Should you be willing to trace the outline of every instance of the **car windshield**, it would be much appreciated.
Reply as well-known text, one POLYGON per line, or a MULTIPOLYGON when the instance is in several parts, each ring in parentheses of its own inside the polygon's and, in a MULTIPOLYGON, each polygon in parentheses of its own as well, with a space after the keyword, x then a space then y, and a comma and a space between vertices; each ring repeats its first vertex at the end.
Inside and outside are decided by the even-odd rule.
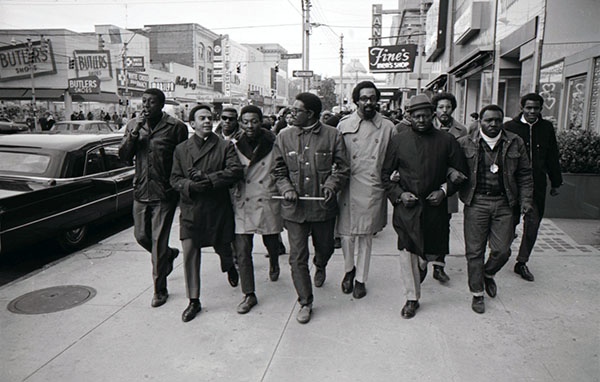
POLYGON ((39 175, 44 173, 48 168, 50 161, 50 156, 46 155, 32 153, 12 152, 0 152, 0 173, 24 173, 34 175, 39 175))

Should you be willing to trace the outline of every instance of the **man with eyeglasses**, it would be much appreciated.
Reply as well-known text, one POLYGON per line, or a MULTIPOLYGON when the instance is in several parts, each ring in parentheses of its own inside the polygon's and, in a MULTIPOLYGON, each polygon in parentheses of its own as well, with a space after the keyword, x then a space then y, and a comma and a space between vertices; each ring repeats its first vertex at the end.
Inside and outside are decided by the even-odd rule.
POLYGON ((434 128, 432 121, 434 108, 428 97, 422 93, 411 98, 406 110, 410 114, 411 128, 405 128, 391 138, 385 157, 381 178, 389 199, 394 206, 393 225, 397 233, 401 275, 405 289, 406 303, 401 312, 403 318, 413 318, 419 306, 420 286, 427 269, 427 262, 435 259, 440 255, 448 253, 449 241, 449 222, 447 216, 447 197, 457 191, 453 182, 447 182, 448 169, 452 167, 466 175, 468 170, 465 157, 457 141, 451 135, 434 128), (399 181, 393 181, 389 176, 396 170, 399 174, 399 181))
POLYGON ((354 298, 359 299, 367 294, 365 283, 368 277, 373 235, 383 229, 387 221, 387 201, 381 179, 381 172, 383 161, 388 144, 394 132, 394 125, 392 121, 383 117, 375 108, 381 93, 371 81, 362 81, 355 87, 352 94, 353 100, 358 108, 354 113, 343 118, 337 126, 342 134, 350 162, 351 173, 348 184, 339 196, 340 212, 337 222, 337 232, 341 237, 342 248, 345 266, 345 275, 341 284, 342 291, 346 294, 353 293, 354 298), (355 252, 357 257, 355 266, 355 252))
POLYGON ((238 119, 238 114, 235 108, 227 107, 229 108, 224 108, 221 114, 220 121, 215 131, 218 136, 227 141, 230 140, 236 141, 241 135, 243 131, 239 128, 238 119))
POLYGON ((275 135, 269 130, 262 128, 262 110, 255 105, 249 105, 242 108, 240 115, 240 121, 242 134, 235 144, 236 152, 244 168, 245 177, 234 186, 231 190, 235 222, 235 246, 237 254, 242 291, 245 299, 238 305, 237 312, 241 314, 248 313, 258 302, 255 292, 254 271, 252 256, 254 234, 260 234, 269 255, 269 276, 271 281, 277 281, 280 271, 278 259, 279 255, 279 234, 284 229, 280 211, 280 201, 271 197, 278 194, 274 179, 270 175, 270 169, 274 159, 273 150, 275 135))
POLYGON ((338 130, 318 122, 322 106, 320 98, 311 93, 299 93, 292 107, 293 126, 283 130, 277 136, 274 149, 275 164, 270 174, 275 177, 277 188, 284 199, 281 205, 281 212, 290 243, 289 258, 293 282, 298 295, 298 301, 301 307, 296 317, 298 322, 304 324, 311 319, 313 298, 312 287, 308 263, 309 258, 308 239, 310 234, 315 250, 314 262, 316 269, 314 280, 316 288, 322 286, 326 277, 325 268, 334 250, 334 235, 335 221, 338 210, 336 195, 346 184, 349 174, 349 164, 343 138, 338 130))

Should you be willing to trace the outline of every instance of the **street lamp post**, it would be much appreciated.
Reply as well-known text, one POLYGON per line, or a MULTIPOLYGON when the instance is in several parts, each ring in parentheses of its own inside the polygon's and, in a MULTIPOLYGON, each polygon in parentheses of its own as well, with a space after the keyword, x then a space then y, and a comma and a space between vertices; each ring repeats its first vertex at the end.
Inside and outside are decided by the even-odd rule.
POLYGON ((32 43, 31 38, 27 38, 28 56, 28 62, 31 82, 32 100, 32 111, 35 131, 41 131, 41 127, 38 122, 37 118, 36 107, 35 82, 34 77, 34 65, 33 61, 35 56, 32 43))

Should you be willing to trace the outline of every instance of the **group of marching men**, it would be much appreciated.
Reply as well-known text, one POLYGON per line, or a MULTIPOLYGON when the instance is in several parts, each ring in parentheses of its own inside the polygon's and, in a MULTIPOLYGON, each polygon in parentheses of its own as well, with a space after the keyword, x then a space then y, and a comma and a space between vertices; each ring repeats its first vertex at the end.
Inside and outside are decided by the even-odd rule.
POLYGON ((543 98, 533 92, 522 97, 520 115, 505 123, 503 109, 494 104, 482 107, 478 122, 470 131, 452 117, 457 101, 451 93, 437 93, 431 100, 422 93, 409 99, 405 118, 396 125, 377 111, 380 92, 371 81, 359 82, 352 93, 357 110, 341 119, 335 128, 320 122, 322 103, 314 93, 298 93, 291 109, 290 125, 276 134, 263 127, 262 109, 252 105, 222 111, 220 127, 213 132, 213 111, 209 105, 197 105, 190 111, 189 120, 195 134, 189 138, 186 124, 162 111, 166 96, 158 89, 147 89, 142 96, 143 112, 128 123, 120 150, 121 159, 135 162, 134 195, 134 234, 137 242, 152 254, 154 293, 151 305, 158 308, 168 300, 167 278, 180 251, 167 245, 177 204, 180 208, 180 232, 188 305, 181 317, 185 323, 201 312, 200 295, 201 248, 213 247, 232 287, 240 282, 244 297, 236 312, 246 314, 257 304, 252 256, 253 234, 260 234, 268 252, 270 280, 278 280, 282 228, 286 228, 289 242, 289 264, 300 307, 296 316, 298 323, 310 322, 313 303, 312 284, 320 288, 326 280, 326 266, 334 251, 334 237, 341 238, 345 272, 340 289, 358 300, 366 295, 373 236, 386 226, 388 199, 394 207, 392 224, 398 236, 399 262, 406 300, 400 315, 411 319, 419 307, 420 285, 426 276, 428 262, 433 264, 433 277, 444 284, 449 281, 443 262, 449 251, 449 231, 451 214, 458 211, 457 193, 464 204, 464 233, 469 285, 474 312, 485 313, 484 292, 495 298, 498 289, 493 278, 508 260, 516 226, 523 214, 523 236, 514 271, 529 282, 535 279, 526 265, 543 215, 548 178, 553 196, 562 182, 553 125, 541 117, 543 98), (314 278, 309 274, 309 235, 314 247, 314 278), (485 261, 486 245, 490 254, 485 261))

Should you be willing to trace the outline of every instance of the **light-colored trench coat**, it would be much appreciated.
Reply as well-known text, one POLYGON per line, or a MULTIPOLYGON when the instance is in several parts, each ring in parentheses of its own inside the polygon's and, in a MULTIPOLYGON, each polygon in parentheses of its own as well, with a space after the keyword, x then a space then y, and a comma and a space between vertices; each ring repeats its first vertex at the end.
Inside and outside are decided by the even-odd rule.
POLYGON ((341 235, 369 235, 381 231, 387 222, 387 199, 381 180, 381 170, 388 144, 395 131, 393 122, 385 118, 379 113, 371 120, 362 120, 356 111, 351 115, 341 120, 338 126, 344 140, 350 161, 351 172, 348 184, 339 195, 339 205, 340 211, 337 223, 337 233, 341 235))
POLYGON ((278 195, 278 191, 273 179, 270 175, 270 171, 274 156, 272 151, 256 163, 250 164, 250 159, 243 155, 236 146, 237 155, 244 168, 244 179, 236 184, 231 191, 235 222, 235 234, 254 234, 267 235, 280 233, 283 229, 283 222, 280 210, 280 200, 270 199, 274 195, 278 195))

